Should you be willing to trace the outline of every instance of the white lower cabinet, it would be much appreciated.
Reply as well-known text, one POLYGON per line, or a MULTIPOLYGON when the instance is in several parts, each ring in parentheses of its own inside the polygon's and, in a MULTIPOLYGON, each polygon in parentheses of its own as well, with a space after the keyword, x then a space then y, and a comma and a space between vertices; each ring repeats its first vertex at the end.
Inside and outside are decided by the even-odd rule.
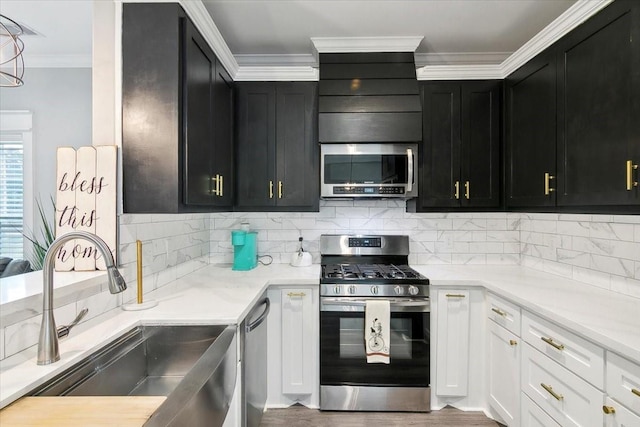
POLYGON ((603 409, 604 413, 605 427, 636 427, 640 426, 640 416, 634 413, 609 397, 607 397, 603 409))
POLYGON ((522 423, 518 424, 522 427, 562 427, 537 405, 524 393, 520 393, 519 396, 521 399, 521 412, 520 419, 522 423))
POLYGON ((268 332, 269 336, 268 349, 268 384, 267 407, 287 407, 298 402, 310 407, 317 407, 319 395, 319 366, 318 343, 319 332, 318 311, 318 287, 296 287, 284 286, 271 286, 267 292, 271 303, 271 312, 268 319, 268 332))
POLYGON ((437 368, 436 379, 436 394, 440 396, 466 396, 468 392, 469 364, 469 338, 470 316, 470 290, 450 289, 442 289, 437 291, 437 297, 436 364, 437 368))
POLYGON ((522 389, 532 400, 561 425, 565 427, 573 426, 578 427, 602 426, 603 421, 601 409, 604 398, 604 393, 529 345, 525 344, 522 349, 522 374, 521 379, 522 389))
POLYGON ((492 321, 490 321, 488 328, 488 368, 488 398, 490 407, 499 415, 503 422, 512 427, 519 425, 520 411, 520 351, 521 345, 520 338, 492 321))
POLYGON ((608 352, 607 358, 606 390, 608 395, 625 406, 640 416, 640 365, 637 364, 614 353, 608 352))

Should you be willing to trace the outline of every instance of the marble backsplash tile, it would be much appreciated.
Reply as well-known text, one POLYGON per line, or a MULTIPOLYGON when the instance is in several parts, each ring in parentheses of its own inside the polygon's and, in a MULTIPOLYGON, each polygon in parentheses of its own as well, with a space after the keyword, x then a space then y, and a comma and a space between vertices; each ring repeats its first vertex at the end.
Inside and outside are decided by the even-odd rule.
POLYGON ((487 212, 465 213, 407 213, 404 200, 371 200, 339 201, 321 200, 318 213, 266 213, 244 212, 216 213, 210 215, 211 244, 210 261, 214 263, 231 263, 233 249, 230 243, 230 230, 239 229, 242 222, 250 223, 251 228, 259 232, 258 239, 259 254, 270 254, 276 263, 287 263, 297 247, 297 237, 304 236, 304 248, 312 254, 314 262, 319 262, 319 238, 322 233, 338 233, 407 234, 410 238, 410 264, 473 264, 522 265, 640 298, 640 216, 627 215, 554 214, 502 213, 487 212))

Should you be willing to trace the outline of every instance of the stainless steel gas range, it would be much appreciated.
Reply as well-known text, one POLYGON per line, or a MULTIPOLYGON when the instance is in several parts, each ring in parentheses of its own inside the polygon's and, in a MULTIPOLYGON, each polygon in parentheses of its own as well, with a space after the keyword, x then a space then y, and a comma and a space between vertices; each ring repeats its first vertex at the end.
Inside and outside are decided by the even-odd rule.
POLYGON ((320 410, 376 411, 402 411, 425 412, 430 411, 430 321, 429 280, 408 266, 409 244, 408 236, 384 235, 322 235, 320 241, 322 271, 320 284, 320 410), (365 306, 368 300, 388 300, 390 304, 390 327, 389 364, 367 363, 364 340, 365 306))

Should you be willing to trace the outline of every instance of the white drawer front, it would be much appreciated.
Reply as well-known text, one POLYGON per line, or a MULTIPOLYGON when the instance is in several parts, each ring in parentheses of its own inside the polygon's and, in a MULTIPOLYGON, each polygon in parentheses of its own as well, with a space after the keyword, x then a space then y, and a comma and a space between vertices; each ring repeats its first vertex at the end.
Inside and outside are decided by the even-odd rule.
POLYGON ((514 334, 520 337, 521 323, 521 317, 520 308, 516 305, 505 300, 493 294, 488 294, 488 317, 495 322, 508 330, 514 334))
POLYGON ((640 365, 634 363, 611 352, 607 352, 607 361, 606 390, 607 394, 630 409, 640 416, 640 365))
POLYGON ((522 349, 522 374, 521 379, 522 389, 528 396, 561 425, 565 427, 573 426, 578 427, 601 427, 603 423, 602 405, 604 401, 604 394, 600 391, 573 373, 564 368, 526 343, 522 349))
POLYGON ((640 426, 640 417, 610 398, 607 398, 605 403, 607 410, 609 413, 604 416, 605 423, 605 427, 636 427, 640 426))
POLYGON ((558 326, 525 311, 522 317, 522 339, 537 349, 590 383, 602 390, 604 389, 604 349, 558 326))
POLYGON ((562 427, 556 422, 525 394, 521 392, 521 427, 562 427))

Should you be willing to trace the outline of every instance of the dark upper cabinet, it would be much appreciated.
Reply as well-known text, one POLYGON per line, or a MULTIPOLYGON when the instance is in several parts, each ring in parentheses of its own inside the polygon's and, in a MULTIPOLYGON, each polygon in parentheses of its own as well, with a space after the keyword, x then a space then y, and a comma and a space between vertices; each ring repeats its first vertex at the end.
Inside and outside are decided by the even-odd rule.
POLYGON ((500 165, 500 81, 465 81, 463 82, 428 82, 421 85, 421 93, 423 112, 423 140, 420 152, 420 166, 419 196, 415 203, 416 210, 432 210, 436 208, 483 208, 500 207, 500 165))
POLYGON ((234 95, 234 84, 232 79, 218 59, 216 59, 215 75, 213 79, 213 127, 215 150, 211 171, 213 185, 211 190, 215 196, 211 201, 213 205, 223 208, 233 208, 235 185, 234 174, 234 107, 233 103, 234 95))
POLYGON ((205 41, 177 4, 124 4, 123 9, 123 188, 124 212, 131 213, 155 212, 162 213, 218 210, 232 208, 232 95, 231 80, 205 41))
POLYGON ((557 125, 557 206, 614 205, 640 205, 640 194, 637 186, 627 190, 627 180, 638 181, 638 171, 627 167, 628 160, 633 165, 640 163, 640 4, 635 1, 618 0, 564 37, 557 45, 558 82, 557 125))
POLYGON ((185 59, 183 63, 185 91, 183 96, 185 132, 184 145, 184 204, 189 205, 205 205, 211 203, 213 185, 211 174, 212 162, 215 155, 213 127, 213 82, 215 74, 216 57, 191 22, 185 20, 185 59))
POLYGON ((242 82, 237 85, 237 143, 236 210, 315 211, 319 210, 319 147, 317 141, 317 82, 242 82))
POLYGON ((549 50, 537 56, 508 77, 505 84, 506 174, 506 195, 505 200, 507 207, 555 206, 556 173, 556 72, 555 51, 549 50))

